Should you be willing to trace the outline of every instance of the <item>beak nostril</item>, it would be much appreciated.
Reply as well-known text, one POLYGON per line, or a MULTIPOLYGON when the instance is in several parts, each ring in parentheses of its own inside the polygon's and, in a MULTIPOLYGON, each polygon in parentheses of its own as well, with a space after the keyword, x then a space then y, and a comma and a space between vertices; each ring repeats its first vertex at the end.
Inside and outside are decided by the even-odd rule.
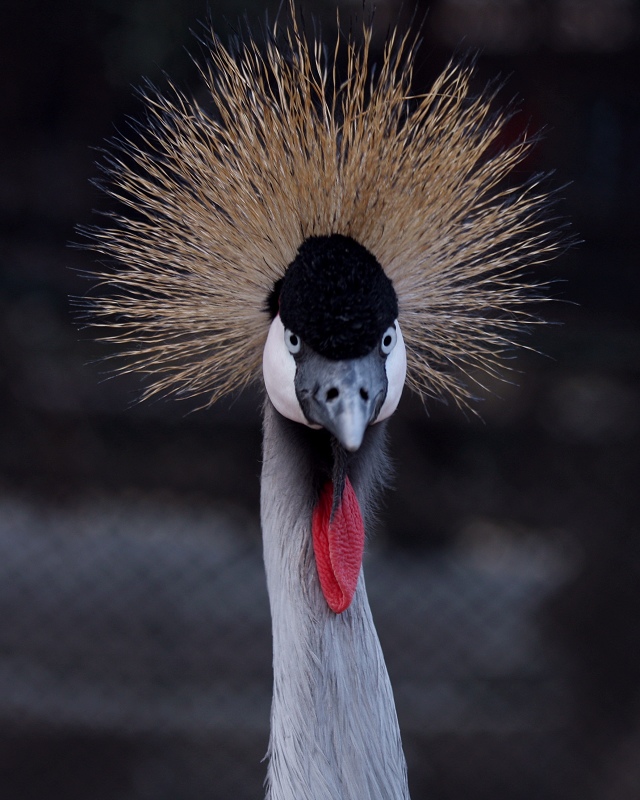
POLYGON ((331 401, 335 399, 339 396, 339 390, 335 387, 333 387, 326 391, 326 401, 330 402, 331 401))
POLYGON ((360 394, 361 398, 365 401, 368 401, 369 397, 369 393, 368 392, 365 388, 361 388, 360 390, 360 394))

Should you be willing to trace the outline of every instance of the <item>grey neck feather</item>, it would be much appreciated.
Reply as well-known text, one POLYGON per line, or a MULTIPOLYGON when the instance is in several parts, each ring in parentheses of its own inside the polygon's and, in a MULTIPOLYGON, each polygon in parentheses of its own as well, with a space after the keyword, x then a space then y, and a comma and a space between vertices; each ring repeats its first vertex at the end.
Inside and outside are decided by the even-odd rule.
MULTIPOLYGON (((266 800, 408 800, 407 775, 392 691, 370 610, 362 572, 352 605, 338 616, 328 608, 317 578, 311 535, 311 516, 320 488, 330 473, 330 448, 328 435, 323 431, 313 431, 283 418, 267 400, 265 407, 261 510, 265 561, 273 627, 274 684, 266 800)), ((384 423, 369 427, 361 449, 350 461, 348 471, 367 523, 387 469, 384 423)))

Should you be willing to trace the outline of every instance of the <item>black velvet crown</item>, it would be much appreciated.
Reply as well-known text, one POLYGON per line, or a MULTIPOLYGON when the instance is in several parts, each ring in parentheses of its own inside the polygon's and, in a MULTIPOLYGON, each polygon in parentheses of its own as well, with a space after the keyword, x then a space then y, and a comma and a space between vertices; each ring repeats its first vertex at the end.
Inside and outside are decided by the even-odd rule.
POLYGON ((338 234, 326 236, 313 236, 304 241, 282 279, 278 281, 269 300, 269 307, 273 316, 279 312, 284 326, 299 336, 306 344, 325 357, 332 359, 358 358, 368 354, 379 342, 382 335, 398 316, 397 297, 391 281, 377 260, 367 249, 350 237, 338 234))

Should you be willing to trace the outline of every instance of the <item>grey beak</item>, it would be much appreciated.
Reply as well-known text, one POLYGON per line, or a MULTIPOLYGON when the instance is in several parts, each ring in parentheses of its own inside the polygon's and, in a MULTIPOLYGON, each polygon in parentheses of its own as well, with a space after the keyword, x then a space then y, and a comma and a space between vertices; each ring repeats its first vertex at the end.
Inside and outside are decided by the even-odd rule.
POLYGON ((384 358, 376 349, 366 356, 358 359, 330 360, 308 349, 297 365, 295 384, 296 393, 303 411, 310 423, 320 425, 333 434, 347 451, 354 452, 360 447, 367 426, 375 420, 386 397, 387 383, 384 358))

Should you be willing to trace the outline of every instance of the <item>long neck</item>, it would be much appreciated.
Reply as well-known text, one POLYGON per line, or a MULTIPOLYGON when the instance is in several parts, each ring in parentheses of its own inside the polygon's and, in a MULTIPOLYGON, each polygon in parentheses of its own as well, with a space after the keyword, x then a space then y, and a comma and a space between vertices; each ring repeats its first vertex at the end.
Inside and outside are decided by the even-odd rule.
MULTIPOLYGON (((391 686, 372 618, 362 572, 351 607, 338 616, 328 608, 318 582, 311 538, 311 518, 318 491, 329 470, 330 449, 325 431, 313 431, 283 418, 267 401, 265 408, 261 508, 265 562, 273 625, 274 686, 267 784, 267 800, 408 800, 406 769, 391 686)), ((349 474, 366 519, 386 466, 383 423, 371 427, 357 456, 349 466, 349 474)))

